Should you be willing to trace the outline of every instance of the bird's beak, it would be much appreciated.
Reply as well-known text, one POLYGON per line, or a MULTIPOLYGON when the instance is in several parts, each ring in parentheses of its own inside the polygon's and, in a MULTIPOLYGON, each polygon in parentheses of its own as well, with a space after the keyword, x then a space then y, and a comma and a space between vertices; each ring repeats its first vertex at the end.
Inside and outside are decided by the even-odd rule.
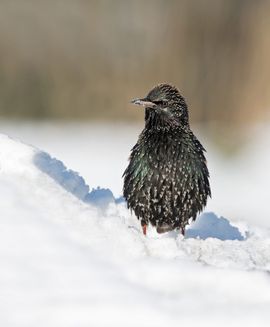
POLYGON ((140 105, 144 107, 152 108, 156 105, 154 103, 150 101, 145 98, 141 99, 133 99, 131 102, 131 103, 136 105, 140 105))

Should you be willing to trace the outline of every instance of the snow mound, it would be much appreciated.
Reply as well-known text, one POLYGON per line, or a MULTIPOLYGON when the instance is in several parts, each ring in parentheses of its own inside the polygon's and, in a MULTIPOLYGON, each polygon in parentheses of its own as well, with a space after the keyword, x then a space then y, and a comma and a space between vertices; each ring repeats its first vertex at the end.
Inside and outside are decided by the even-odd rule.
POLYGON ((98 188, 91 191, 89 187, 78 173, 66 168, 62 162, 33 147, 0 134, 0 263, 0 288, 1 326, 156 326, 194 326, 228 326, 251 325, 269 326, 270 320, 269 306, 270 302, 270 232, 241 222, 235 225, 228 220, 211 213, 202 214, 187 231, 185 238, 176 231, 160 235, 150 227, 146 238, 142 235, 139 222, 131 215, 122 199, 115 199, 110 190, 98 188))
POLYGON ((43 172, 47 174, 52 178, 66 190, 71 193, 79 199, 84 201, 89 192, 89 186, 85 184, 84 179, 75 172, 71 170, 68 170, 62 162, 54 158, 51 158, 51 156, 45 152, 37 151, 34 156, 33 161, 36 166, 43 172))
POLYGON ((241 233, 237 227, 231 225, 228 219, 222 217, 218 218, 214 213, 205 213, 198 217, 192 225, 187 231, 185 237, 188 238, 199 238, 204 240, 208 238, 216 238, 222 240, 237 240, 241 241, 244 240, 244 236, 241 233))
POLYGON ((116 202, 112 193, 109 189, 103 189, 99 187, 89 192, 89 186, 85 182, 83 178, 76 172, 67 168, 61 161, 51 157, 49 154, 41 151, 36 151, 34 156, 33 161, 37 168, 51 177, 57 183, 63 187, 67 191, 86 203, 90 203, 100 208, 107 208, 110 203, 116 202))

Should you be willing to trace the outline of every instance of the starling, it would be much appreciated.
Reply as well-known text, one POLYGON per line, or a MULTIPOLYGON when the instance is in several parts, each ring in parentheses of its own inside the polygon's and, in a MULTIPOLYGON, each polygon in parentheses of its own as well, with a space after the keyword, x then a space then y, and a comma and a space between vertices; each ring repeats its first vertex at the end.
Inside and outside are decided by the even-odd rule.
POLYGON ((195 220, 197 215, 205 206, 208 198, 211 194, 208 169, 204 153, 205 149, 190 129, 187 104, 176 87, 168 84, 159 84, 151 90, 145 98, 132 100, 133 104, 145 107, 145 126, 131 152, 129 164, 124 173, 124 186, 123 193, 128 205, 141 222, 144 235, 149 224, 155 226, 158 233, 179 229, 183 235, 190 218, 195 220))

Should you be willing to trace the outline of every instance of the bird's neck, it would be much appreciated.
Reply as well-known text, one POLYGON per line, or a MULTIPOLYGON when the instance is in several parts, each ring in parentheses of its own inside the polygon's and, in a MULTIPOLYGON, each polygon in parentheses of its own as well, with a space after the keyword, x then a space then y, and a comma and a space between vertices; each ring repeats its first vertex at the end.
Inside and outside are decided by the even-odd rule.
POLYGON ((185 131, 185 130, 189 130, 189 127, 188 116, 187 119, 169 118, 165 115, 160 114, 155 112, 155 111, 146 108, 145 113, 145 128, 149 130, 158 131, 164 131, 168 132, 173 130, 178 129, 185 131))

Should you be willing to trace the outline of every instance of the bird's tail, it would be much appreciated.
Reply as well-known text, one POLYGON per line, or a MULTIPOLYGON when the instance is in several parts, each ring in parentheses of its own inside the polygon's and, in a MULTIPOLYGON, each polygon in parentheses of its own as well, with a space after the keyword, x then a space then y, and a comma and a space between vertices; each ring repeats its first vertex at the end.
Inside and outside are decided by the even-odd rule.
POLYGON ((168 224, 164 224, 160 226, 159 227, 158 225, 156 229, 158 233, 163 233, 171 231, 175 228, 174 227, 168 224))

